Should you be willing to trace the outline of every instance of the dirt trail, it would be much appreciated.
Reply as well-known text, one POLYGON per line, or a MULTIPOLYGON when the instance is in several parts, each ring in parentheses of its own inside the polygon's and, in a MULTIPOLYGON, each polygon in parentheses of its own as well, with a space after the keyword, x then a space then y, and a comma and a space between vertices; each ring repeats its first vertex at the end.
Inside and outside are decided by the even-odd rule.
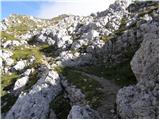
MULTIPOLYGON (((117 93, 120 88, 119 86, 115 84, 112 80, 104 79, 106 78, 96 76, 92 74, 89 74, 78 70, 74 70, 82 74, 83 75, 88 76, 90 78, 95 80, 99 82, 103 88, 102 91, 104 94, 104 98, 101 104, 97 109, 97 110, 100 114, 102 117, 102 119, 111 119, 116 118, 115 112, 115 108, 116 96, 117 93)), ((51 66, 52 66, 50 62, 49 63, 48 59, 46 59, 51 66)))
POLYGON ((102 103, 101 106, 100 105, 97 109, 97 111, 101 114, 102 118, 107 119, 114 118, 116 117, 115 113, 115 109, 116 95, 118 91, 121 88, 112 81, 104 78, 89 74, 88 74, 84 72, 78 71, 76 72, 80 72, 80 73, 89 77, 97 81, 101 84, 103 88, 102 90, 104 93, 104 98, 102 103))

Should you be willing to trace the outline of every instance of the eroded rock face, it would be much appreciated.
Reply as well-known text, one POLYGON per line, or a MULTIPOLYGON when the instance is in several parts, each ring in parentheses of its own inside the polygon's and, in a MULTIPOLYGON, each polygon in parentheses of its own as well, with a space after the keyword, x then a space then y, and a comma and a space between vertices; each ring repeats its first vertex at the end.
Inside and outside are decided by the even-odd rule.
POLYGON ((49 105, 50 101, 56 97, 59 93, 61 91, 60 80, 59 76, 55 71, 51 71, 47 68, 43 66, 41 69, 40 78, 34 86, 30 89, 28 93, 26 92, 22 92, 16 102, 7 114, 5 118, 10 118, 14 119, 23 118, 38 118, 47 118, 49 110, 49 105))
POLYGON ((68 116, 68 119, 96 119, 100 118, 99 114, 94 110, 90 108, 90 107, 86 105, 87 106, 81 106, 76 105, 72 106, 72 108, 68 116))
POLYGON ((121 118, 145 118, 149 119, 158 118, 159 110, 158 105, 159 107, 158 99, 159 101, 159 92, 158 88, 159 84, 159 80, 158 76, 159 74, 158 65, 159 67, 158 60, 158 41, 159 43, 158 36, 158 28, 156 29, 149 29, 150 26, 148 26, 143 25, 143 29, 145 27, 144 31, 149 31, 152 33, 146 33, 146 34, 140 48, 138 50, 135 54, 131 62, 131 66, 134 73, 136 77, 138 82, 137 85, 123 88, 118 92, 117 97, 117 109, 119 114, 121 118))

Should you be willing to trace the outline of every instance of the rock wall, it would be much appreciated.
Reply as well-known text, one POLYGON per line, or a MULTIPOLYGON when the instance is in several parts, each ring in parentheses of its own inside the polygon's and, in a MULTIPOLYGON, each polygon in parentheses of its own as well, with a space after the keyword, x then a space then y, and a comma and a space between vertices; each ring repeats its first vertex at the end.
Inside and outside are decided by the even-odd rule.
POLYGON ((159 116, 159 101, 158 103, 159 97, 159 71, 158 67, 159 65, 158 60, 159 62, 159 56, 158 58, 159 50, 158 52, 159 47, 158 42, 159 42, 158 33, 158 23, 150 23, 150 25, 146 24, 144 24, 140 27, 147 33, 144 35, 143 43, 142 41, 141 46, 135 54, 131 62, 131 67, 138 81, 138 83, 134 86, 125 87, 119 90, 118 94, 117 95, 117 109, 118 113, 121 118, 137 118, 135 119, 143 118, 147 119, 158 118, 159 116))

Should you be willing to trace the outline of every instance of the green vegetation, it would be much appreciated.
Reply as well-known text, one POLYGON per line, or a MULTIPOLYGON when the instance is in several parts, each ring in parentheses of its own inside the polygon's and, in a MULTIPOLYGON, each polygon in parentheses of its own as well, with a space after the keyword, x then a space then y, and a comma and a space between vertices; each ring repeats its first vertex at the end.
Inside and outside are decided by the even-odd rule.
POLYGON ((56 48, 55 47, 50 45, 51 46, 47 45, 43 45, 39 46, 40 48, 40 52, 41 52, 47 56, 50 57, 57 57, 57 54, 55 54, 56 48))
MULTIPOLYGON (((43 28, 48 26, 57 24, 59 21, 68 16, 66 15, 62 15, 49 20, 45 19, 41 19, 40 21, 35 21, 31 18, 27 16, 23 15, 20 15, 14 14, 8 18, 9 24, 10 25, 8 29, 7 30, 7 31, 11 32, 16 35, 20 35, 25 34, 29 31, 33 31, 35 29, 39 30, 43 28), (11 22, 14 20, 16 22, 11 22)), ((35 17, 34 19, 36 19, 35 17)))
POLYGON ((22 23, 23 24, 19 24, 15 26, 10 26, 12 27, 8 28, 8 31, 13 32, 18 35, 21 35, 27 33, 27 32, 30 28, 26 25, 22 23))
POLYGON ((114 39, 116 37, 114 36, 110 34, 111 35, 106 36, 102 36, 101 35, 100 40, 102 40, 106 43, 112 39, 114 39))
POLYGON ((113 80, 114 82, 120 86, 127 86, 133 84, 137 83, 136 82, 136 79, 132 71, 129 63, 122 63, 117 65, 116 65, 106 68, 105 69, 105 65, 95 66, 88 66, 79 68, 79 70, 83 71, 87 73, 97 75, 95 76, 103 77, 107 79, 113 80))
POLYGON ((15 40, 16 39, 14 35, 15 34, 10 34, 6 32, 2 31, 1 34, 1 38, 5 40, 5 41, 10 40, 15 40))
POLYGON ((6 92, 9 91, 11 89, 15 82, 19 77, 18 73, 13 73, 10 75, 11 74, 6 74, 2 75, 1 80, 1 104, 2 108, 1 106, 2 113, 4 113, 8 111, 13 105, 15 102, 17 98, 17 97, 14 96, 9 93, 6 92))
POLYGON ((127 18, 125 16, 121 19, 120 24, 121 22, 119 29, 114 31, 114 32, 110 34, 107 36, 104 35, 99 38, 105 42, 105 43, 116 38, 118 36, 122 34, 126 29, 125 27, 127 22, 127 18))
POLYGON ((151 6, 145 10, 142 10, 138 15, 138 17, 143 17, 144 15, 152 13, 153 11, 159 9, 159 4, 155 3, 157 4, 154 4, 154 6, 151 6))
MULTIPOLYGON (((118 36, 122 35, 123 33, 126 29, 125 27, 127 22, 127 18, 125 16, 121 19, 120 23, 121 23, 119 28, 120 29, 116 30, 112 33, 107 36, 101 36, 101 38, 99 38, 105 42, 107 42, 117 37, 118 36)), ((143 17, 144 15, 152 13, 153 11, 158 9, 159 8, 159 4, 157 4, 156 2, 151 5, 153 6, 151 6, 145 10, 142 10, 138 15, 138 17, 143 17)), ((132 24, 133 25, 129 27, 131 28, 136 27, 137 23, 135 22, 136 23, 132 24)))
POLYGON ((56 70, 66 77, 68 81, 72 84, 77 86, 77 88, 81 89, 84 94, 85 94, 86 98, 85 98, 88 102, 89 105, 92 105, 90 106, 96 109, 101 103, 102 98, 103 100, 103 92, 99 89, 103 87, 98 83, 98 82, 93 79, 89 78, 89 77, 82 74, 76 71, 71 68, 58 68, 57 66, 56 70))
POLYGON ((67 117, 69 113, 69 112, 71 109, 71 108, 70 104, 69 99, 68 99, 64 97, 65 95, 65 94, 63 91, 62 93, 58 95, 55 99, 51 101, 49 107, 50 105, 50 108, 54 110, 57 118, 60 119, 67 119, 67 117))
POLYGON ((106 43, 111 40, 113 40, 117 38, 115 37, 122 35, 125 30, 126 29, 122 28, 117 30, 116 30, 112 33, 107 36, 105 36, 105 35, 100 37, 100 40, 102 40, 106 43))
POLYGON ((13 53, 14 53, 12 57, 15 61, 17 61, 21 59, 28 59, 32 57, 33 55, 35 58, 36 59, 34 64, 41 64, 42 62, 43 57, 42 54, 39 49, 41 48, 37 47, 29 47, 29 48, 22 46, 18 46, 20 47, 15 47, 15 49, 13 53))
POLYGON ((15 72, 13 73, 10 75, 11 74, 6 74, 2 75, 1 80, 1 96, 3 96, 7 94, 6 91, 7 89, 8 91, 11 87, 19 77, 18 73, 15 72))
POLYGON ((127 23, 127 19, 124 15, 120 22, 120 25, 119 29, 120 29, 123 30, 121 29, 125 30, 125 27, 127 23))

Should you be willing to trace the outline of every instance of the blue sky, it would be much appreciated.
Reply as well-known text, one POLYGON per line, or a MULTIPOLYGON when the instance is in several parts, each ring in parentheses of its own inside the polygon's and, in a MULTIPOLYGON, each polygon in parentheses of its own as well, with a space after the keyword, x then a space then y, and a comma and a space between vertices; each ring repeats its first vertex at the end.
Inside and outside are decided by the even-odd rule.
POLYGON ((37 16, 38 12, 38 9, 39 11, 41 5, 45 3, 44 2, 40 2, 32 1, 33 2, 29 1, 11 1, 13 2, 9 1, 2 1, 1 3, 2 9, 1 8, 2 12, 2 13, 1 15, 3 16, 1 16, 2 18, 3 19, 7 17, 11 14, 15 13, 16 14, 28 15, 37 16))
POLYGON ((42 18, 52 18, 61 14, 68 14, 81 15, 85 16, 86 15, 90 15, 93 11, 94 13, 96 12, 106 10, 109 5, 115 1, 116 0, 0 0, 1 1, 2 11, 1 16, 2 18, 0 19, 3 19, 7 17, 11 14, 16 14, 29 15, 42 18))

